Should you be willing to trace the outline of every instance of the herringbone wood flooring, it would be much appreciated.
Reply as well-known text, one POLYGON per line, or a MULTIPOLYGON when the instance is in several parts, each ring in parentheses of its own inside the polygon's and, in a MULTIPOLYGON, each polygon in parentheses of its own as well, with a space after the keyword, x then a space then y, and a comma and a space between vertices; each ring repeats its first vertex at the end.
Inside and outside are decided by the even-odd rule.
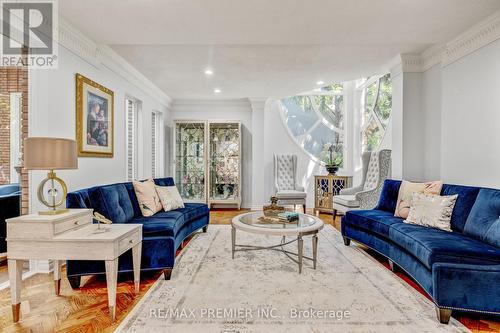
MULTIPOLYGON (((0 291, 0 332, 111 332, 135 305, 158 278, 162 278, 159 273, 142 276, 140 294, 135 294, 131 278, 123 277, 119 280, 117 292, 117 319, 114 323, 109 320, 107 305, 107 293, 105 279, 93 277, 89 279, 82 279, 82 287, 78 290, 72 290, 63 270, 63 276, 61 290, 61 296, 55 296, 52 275, 46 274, 38 274, 23 281, 21 310, 22 314, 21 321, 13 325, 12 320, 9 289, 0 291)), ((500 323, 492 318, 476 317, 458 317, 472 332, 500 332, 500 323)), ((232 218, 242 212, 231 210, 216 210, 211 212, 211 224, 230 224, 232 218)), ((331 215, 320 214, 321 219, 339 229, 340 225, 340 220, 333 222, 331 215)), ((402 273, 397 274, 411 284, 411 280, 402 273)), ((0 270, 6 271, 5 265, 0 270)))

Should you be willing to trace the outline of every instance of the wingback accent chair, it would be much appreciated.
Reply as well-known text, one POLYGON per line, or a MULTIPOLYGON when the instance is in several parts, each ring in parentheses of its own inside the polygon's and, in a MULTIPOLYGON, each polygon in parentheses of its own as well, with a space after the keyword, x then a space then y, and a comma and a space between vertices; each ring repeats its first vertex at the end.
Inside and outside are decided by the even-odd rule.
POLYGON ((297 178, 297 155, 282 155, 274 154, 274 176, 275 196, 277 197, 280 204, 289 205, 295 205, 299 204, 303 206, 304 214, 306 211, 306 197, 307 195, 303 186, 298 185, 297 178))
POLYGON ((340 195, 334 196, 333 201, 334 221, 338 212, 345 214, 347 211, 359 209, 367 210, 372 209, 377 205, 384 181, 389 177, 391 161, 391 150, 382 150, 373 152, 365 152, 362 156, 362 180, 360 185, 356 187, 341 190, 340 195))

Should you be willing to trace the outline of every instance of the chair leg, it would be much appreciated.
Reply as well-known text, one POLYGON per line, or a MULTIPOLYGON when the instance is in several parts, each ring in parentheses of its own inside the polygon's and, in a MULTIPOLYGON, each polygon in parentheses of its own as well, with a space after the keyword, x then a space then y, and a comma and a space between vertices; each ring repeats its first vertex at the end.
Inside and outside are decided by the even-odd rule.
POLYGON ((306 204, 303 204, 303 213, 306 214, 306 204))
POLYGON ((451 316, 452 310, 448 309, 440 308, 436 306, 436 308, 435 306, 437 318, 441 324, 448 324, 451 316))
POLYGON ((80 288, 81 280, 81 276, 69 276, 67 277, 68 279, 72 289, 76 289, 80 288))
POLYGON ((388 261, 390 269, 392 272, 395 272, 396 268, 394 263, 393 261, 389 259, 388 261))
POLYGON ((170 280, 172 272, 172 268, 168 268, 163 270, 164 279, 166 280, 170 280))

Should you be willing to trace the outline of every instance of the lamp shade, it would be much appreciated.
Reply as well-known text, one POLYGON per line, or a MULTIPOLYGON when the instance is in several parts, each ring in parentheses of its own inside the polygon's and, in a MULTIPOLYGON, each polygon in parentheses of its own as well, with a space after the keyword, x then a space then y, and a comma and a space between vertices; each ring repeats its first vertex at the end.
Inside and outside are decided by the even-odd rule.
POLYGON ((73 169, 78 169, 77 145, 75 140, 61 138, 41 137, 30 137, 24 140, 24 166, 26 169, 37 170, 50 170, 73 169))

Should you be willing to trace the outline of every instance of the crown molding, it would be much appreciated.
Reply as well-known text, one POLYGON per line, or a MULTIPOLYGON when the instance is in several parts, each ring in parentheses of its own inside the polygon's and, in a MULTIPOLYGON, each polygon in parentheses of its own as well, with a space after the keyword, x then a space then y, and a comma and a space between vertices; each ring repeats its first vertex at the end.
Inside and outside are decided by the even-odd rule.
POLYGON ((249 101, 253 111, 254 110, 264 109, 266 104, 267 98, 263 98, 259 97, 260 98, 248 98, 249 101))
POLYGON ((169 109, 172 103, 172 99, 130 64, 107 45, 99 45, 75 28, 64 18, 59 17, 59 45, 65 48, 80 58, 98 69, 106 68, 122 78, 126 81, 131 83, 169 109))
POLYGON ((500 10, 491 15, 491 16, 477 24, 448 43, 435 45, 418 54, 402 54, 395 57, 388 62, 383 68, 384 71, 390 71, 391 75, 395 77, 403 73, 417 73, 424 72, 439 64, 444 67, 499 39, 500 39, 500 10))
POLYGON ((492 15, 474 26, 453 40, 446 44, 446 49, 442 65, 446 66, 485 46, 499 39, 500 39, 500 11, 497 11, 492 15))
POLYGON ((244 108, 251 109, 251 104, 248 98, 242 98, 240 99, 213 100, 203 99, 174 99, 172 105, 173 109, 177 108, 196 107, 203 107, 234 108, 244 108))

